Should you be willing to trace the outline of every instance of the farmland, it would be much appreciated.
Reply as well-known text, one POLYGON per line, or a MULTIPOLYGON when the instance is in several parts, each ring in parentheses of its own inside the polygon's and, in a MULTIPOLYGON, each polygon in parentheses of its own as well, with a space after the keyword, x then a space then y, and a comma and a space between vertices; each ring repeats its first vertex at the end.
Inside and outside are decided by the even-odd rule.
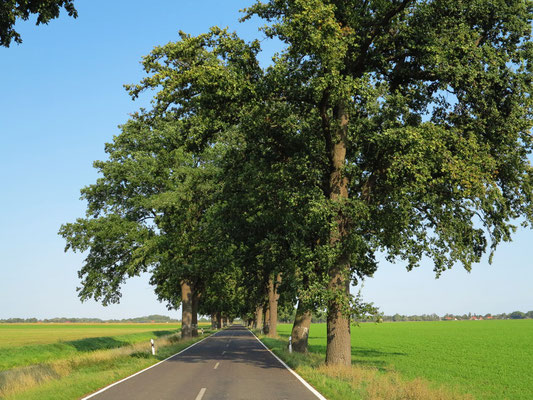
POLYGON ((118 323, 82 324, 58 324, 54 323, 48 324, 0 324, 0 348, 15 346, 36 345, 47 344, 59 341, 66 341, 96 337, 124 335, 135 333, 155 331, 175 331, 179 328, 180 324, 132 324, 126 323, 122 324, 118 323))
MULTIPOLYGON (((421 378, 434 387, 444 388, 450 392, 470 394, 479 399, 533 399, 533 377, 530 372, 533 361, 533 348, 530 343, 533 336, 533 320, 504 320, 500 321, 403 322, 378 324, 365 323, 358 327, 352 327, 352 363, 355 367, 372 368, 385 375, 394 371, 407 381, 421 378)), ((282 341, 263 339, 266 343, 289 361, 306 378, 318 387, 324 384, 324 391, 327 397, 335 398, 335 385, 324 381, 316 373, 316 369, 307 368, 301 357, 292 357, 284 352, 284 342, 290 334, 291 325, 287 324, 277 328, 282 341)), ((326 347, 326 324, 313 324, 310 330, 309 349, 312 354, 308 359, 323 360, 326 347)))
POLYGON ((43 324, 0 324, 0 350, 2 354, 0 361, 0 370, 23 366, 70 357, 91 351, 118 348, 143 341, 148 342, 150 339, 172 334, 178 332, 178 324, 43 324))

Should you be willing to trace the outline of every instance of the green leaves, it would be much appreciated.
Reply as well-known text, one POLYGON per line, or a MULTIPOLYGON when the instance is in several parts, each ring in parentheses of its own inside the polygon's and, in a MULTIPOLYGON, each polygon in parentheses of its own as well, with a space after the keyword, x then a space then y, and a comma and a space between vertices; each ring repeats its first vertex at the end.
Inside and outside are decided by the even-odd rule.
POLYGON ((345 286, 331 284, 333 272, 338 273, 338 281, 357 283, 377 271, 376 251, 383 252, 390 261, 402 260, 411 270, 426 256, 434 260, 436 276, 460 262, 467 270, 502 241, 510 240, 517 220, 533 224, 532 169, 529 160, 533 143, 531 5, 522 1, 472 0, 393 1, 273 0, 248 7, 244 19, 256 15, 267 20, 266 35, 281 39, 287 46, 264 71, 257 62, 259 42, 246 43, 234 34, 216 27, 197 37, 181 32, 179 41, 158 47, 142 61, 148 77, 126 88, 134 98, 149 89, 156 91, 151 109, 137 112, 107 148, 109 160, 94 163, 103 177, 81 191, 88 204, 86 218, 61 227, 69 249, 90 252, 80 273, 84 286, 79 295, 117 301, 121 281, 142 271, 150 271, 159 298, 175 308, 180 303, 179 283, 185 279, 206 294, 200 306, 204 312, 250 313, 263 301, 269 277, 283 274, 281 300, 291 305, 297 298, 314 307, 323 307, 330 301, 348 314, 376 313, 374 307, 346 294, 345 286))
POLYGON ((143 66, 149 76, 136 85, 125 85, 127 89, 134 99, 147 89, 159 89, 152 102, 153 110, 141 114, 142 118, 172 120, 184 124, 188 136, 184 138, 192 150, 199 151, 208 143, 217 141, 213 135, 220 134, 238 120, 245 103, 253 99, 255 83, 262 74, 255 56, 259 50, 258 42, 247 44, 234 34, 214 26, 208 33, 193 37, 180 31, 180 40, 154 49, 151 54, 143 58, 143 66))
POLYGON ((79 272, 79 276, 82 280, 82 286, 79 290, 79 296, 82 301, 92 297, 96 300, 100 300, 105 305, 118 302, 120 298, 120 287, 126 278, 136 276, 145 271, 154 259, 155 235, 154 230, 141 226, 134 221, 129 221, 112 214, 108 216, 87 220, 79 219, 74 223, 66 224, 61 227, 59 234, 68 242, 65 250, 71 249, 75 251, 88 252, 83 268, 79 272))
POLYGON ((22 43, 21 35, 13 28, 17 19, 27 20, 31 14, 37 14, 37 19, 36 24, 46 24, 51 20, 59 16, 61 8, 65 8, 69 16, 76 18, 77 14, 73 0, 50 0, 46 1, 38 0, 4 0, 0 5, 0 46, 8 47, 13 40, 18 44, 22 43))

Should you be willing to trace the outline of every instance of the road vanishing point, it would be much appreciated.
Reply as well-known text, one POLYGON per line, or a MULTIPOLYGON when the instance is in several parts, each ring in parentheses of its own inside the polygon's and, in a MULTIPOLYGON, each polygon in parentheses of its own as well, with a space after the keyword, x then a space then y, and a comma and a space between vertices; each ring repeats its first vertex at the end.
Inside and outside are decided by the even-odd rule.
POLYGON ((325 399, 321 395, 301 380, 283 365, 249 330, 242 326, 232 326, 214 334, 181 352, 152 367, 112 385, 84 398, 94 400, 145 400, 150 399, 157 400, 217 400, 222 399, 241 400, 280 400, 289 399, 308 400, 325 399))

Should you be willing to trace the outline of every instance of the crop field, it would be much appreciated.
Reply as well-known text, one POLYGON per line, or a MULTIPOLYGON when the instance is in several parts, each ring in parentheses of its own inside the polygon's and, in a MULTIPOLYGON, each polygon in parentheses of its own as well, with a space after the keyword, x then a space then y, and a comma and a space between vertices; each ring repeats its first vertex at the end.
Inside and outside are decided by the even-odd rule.
POLYGON ((160 323, 160 324, 109 323, 89 324, 54 323, 46 324, 37 323, 35 324, 0 324, 0 348, 15 346, 20 346, 40 344, 47 344, 62 341, 69 341, 94 337, 105 337, 152 331, 162 331, 175 332, 181 325, 177 323, 173 324, 160 323))
MULTIPOLYGON (((407 380, 423 379, 436 387, 443 387, 453 392, 469 394, 478 399, 533 399, 533 320, 494 320, 488 321, 405 322, 376 324, 367 323, 352 327, 351 341, 352 345, 352 364, 356 366, 372 367, 384 373, 394 371, 407 380)), ((311 324, 309 343, 309 351, 325 356, 326 344, 326 324, 311 324)), ((278 332, 285 340, 290 334, 291 324, 279 325, 278 332)))
MULTIPOLYGON (((96 389, 139 370, 171 355, 198 339, 183 342, 179 338, 179 324, 121 324, 104 323, 100 324, 0 324, 0 398, 11 399, 68 399, 77 398, 96 389), (149 341, 155 338, 157 353, 155 357, 151 355, 151 347, 149 341)), ((207 328, 208 324, 199 326, 207 328)))
POLYGON ((148 342, 151 338, 155 339, 178 332, 178 324, 0 324, 0 371, 16 367, 31 365, 48 361, 67 358, 79 354, 86 353, 91 351, 118 348, 140 342, 148 342))

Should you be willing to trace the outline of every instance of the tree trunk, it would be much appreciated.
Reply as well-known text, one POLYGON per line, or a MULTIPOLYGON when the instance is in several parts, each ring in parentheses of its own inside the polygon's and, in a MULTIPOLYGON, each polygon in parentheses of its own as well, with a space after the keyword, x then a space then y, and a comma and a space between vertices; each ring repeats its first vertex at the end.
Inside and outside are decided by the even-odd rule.
POLYGON ((220 310, 218 313, 217 311, 217 329, 221 329, 222 327, 222 318, 220 310))
POLYGON ((192 335, 192 297, 191 288, 187 282, 183 281, 181 283, 182 307, 182 326, 181 330, 182 338, 190 338, 192 335))
POLYGON ((266 335, 268 335, 270 330, 270 325, 269 327, 270 321, 270 311, 268 306, 267 306, 264 313, 263 326, 263 333, 266 335))
MULTIPOLYGON (((349 296, 349 276, 350 270, 347 255, 342 251, 335 265, 330 269, 328 289, 334 296, 328 303, 326 365, 351 365, 350 321, 349 316, 343 308, 343 304, 349 296)), ((338 104, 334 109, 334 115, 337 125, 333 136, 329 136, 330 162, 331 169, 329 186, 330 192, 329 196, 332 203, 338 207, 338 213, 336 219, 336 230, 331 233, 330 242, 332 247, 342 246, 344 240, 347 234, 346 218, 342 211, 342 202, 348 198, 348 179, 343 173, 345 162, 348 125, 348 116, 343 104, 338 104)))
POLYGON ((292 340, 292 347, 294 351, 301 353, 306 353, 308 349, 308 337, 312 314, 310 310, 305 309, 302 302, 299 301, 297 310, 291 334, 292 340))
POLYGON ((211 316, 211 329, 213 329, 213 330, 217 328, 216 317, 216 313, 212 313, 211 316))
MULTIPOLYGON (((327 324, 327 337, 326 360, 326 364, 331 365, 340 365, 351 366, 351 351, 350 322, 349 317, 342 311, 342 300, 338 297, 329 301, 328 305, 327 324)), ((330 278, 329 291, 336 291, 338 296, 342 297, 349 295, 349 282, 341 268, 333 268, 330 272, 330 278)))
POLYGON ((198 336, 198 306, 199 298, 198 293, 195 289, 192 294, 192 321, 191 326, 192 334, 193 338, 198 336))
POLYGON ((261 328, 263 324, 263 308, 262 306, 258 306, 256 309, 255 314, 255 324, 254 328, 257 329, 261 329, 261 328))
POLYGON ((277 309, 279 297, 277 290, 281 281, 281 275, 277 274, 275 283, 272 277, 269 281, 268 299, 269 301, 269 331, 267 335, 270 337, 277 337, 277 309))

